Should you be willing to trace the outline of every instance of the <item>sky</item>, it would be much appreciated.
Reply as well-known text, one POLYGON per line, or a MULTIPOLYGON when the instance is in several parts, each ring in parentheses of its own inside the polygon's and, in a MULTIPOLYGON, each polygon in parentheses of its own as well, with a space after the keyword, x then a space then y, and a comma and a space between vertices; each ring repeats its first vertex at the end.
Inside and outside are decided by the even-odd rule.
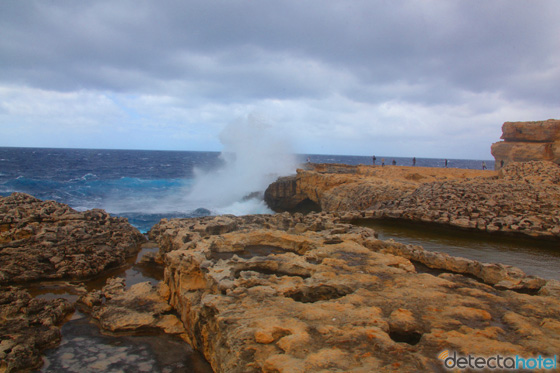
POLYGON ((412 157, 491 159, 490 146, 501 137, 501 125, 507 121, 527 121, 560 118, 560 0, 284 0, 280 1, 262 0, 118 0, 77 1, 65 0, 5 0, 0 3, 0 146, 222 151, 221 132, 230 124, 256 114, 265 119, 270 127, 290 137, 295 152, 317 154, 378 155, 412 157))

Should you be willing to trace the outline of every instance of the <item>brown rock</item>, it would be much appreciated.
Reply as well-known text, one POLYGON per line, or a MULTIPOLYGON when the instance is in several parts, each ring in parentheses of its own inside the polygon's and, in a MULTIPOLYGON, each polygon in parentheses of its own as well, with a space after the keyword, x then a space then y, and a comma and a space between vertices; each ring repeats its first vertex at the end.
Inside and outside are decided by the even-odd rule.
POLYGON ((523 356, 553 355, 560 345, 560 299, 552 295, 558 284, 529 276, 512 267, 483 263, 426 251, 421 248, 376 240, 371 230, 342 223, 337 215, 323 214, 232 217, 237 223, 235 230, 221 235, 196 236, 188 227, 200 230, 209 223, 187 219, 161 222, 153 234, 155 239, 171 244, 165 250, 165 282, 170 288, 169 302, 180 315, 191 344, 204 354, 216 372, 255 372, 259 371, 300 372, 325 370, 334 371, 426 371, 443 369, 438 354, 445 348, 465 354, 519 354, 523 356), (418 262, 432 269, 425 274, 418 262))
POLYGON ((496 163, 496 170, 500 170, 502 162, 506 165, 512 162, 543 161, 551 161, 560 165, 560 120, 551 119, 546 121, 522 122, 507 122, 503 124, 502 129, 503 135, 500 137, 506 141, 494 143, 491 148, 492 155, 494 156, 496 163))
POLYGON ((25 291, 12 287, 1 287, 0 292, 0 372, 11 372, 28 371, 42 366, 41 351, 53 347, 60 341, 60 323, 74 311, 73 306, 65 299, 46 300, 42 299, 34 299, 25 291))
POLYGON ((123 278, 110 278, 101 291, 95 291, 82 296, 78 302, 87 307, 86 311, 99 321, 102 328, 112 332, 122 332, 139 331, 153 329, 160 329, 169 334, 175 334, 183 336, 185 330, 180 320, 171 313, 172 308, 167 301, 169 294, 169 288, 163 282, 155 286, 148 282, 140 283, 133 285, 127 291, 123 278))
POLYGON ((134 255, 145 238, 123 218, 112 217, 102 210, 94 210, 78 212, 66 205, 51 201, 43 201, 22 193, 14 193, 10 196, 0 198, 0 225, 2 229, 0 233, 0 284, 17 283, 50 279, 81 279, 96 276, 104 270, 124 264, 127 257, 134 255))

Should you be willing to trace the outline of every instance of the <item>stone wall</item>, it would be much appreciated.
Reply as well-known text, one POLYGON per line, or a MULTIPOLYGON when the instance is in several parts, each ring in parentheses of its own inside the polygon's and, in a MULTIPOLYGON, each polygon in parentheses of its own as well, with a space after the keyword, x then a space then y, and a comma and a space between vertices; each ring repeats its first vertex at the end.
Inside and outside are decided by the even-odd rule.
POLYGON ((550 119, 546 121, 522 122, 505 122, 502 127, 502 141, 493 144, 491 150, 496 162, 496 171, 512 162, 525 162, 535 160, 545 160, 554 162, 560 165, 560 120, 550 119))

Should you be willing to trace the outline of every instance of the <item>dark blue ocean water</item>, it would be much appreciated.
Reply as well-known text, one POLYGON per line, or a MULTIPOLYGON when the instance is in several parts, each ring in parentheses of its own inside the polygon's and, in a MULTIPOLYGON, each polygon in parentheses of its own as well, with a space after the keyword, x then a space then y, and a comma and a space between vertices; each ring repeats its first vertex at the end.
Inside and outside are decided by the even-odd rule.
MULTIPOLYGON (((220 153, 214 152, 70 149, 17 148, 0 148, 0 195, 5 196, 13 192, 24 192, 44 200, 54 200, 65 203, 78 210, 101 208, 113 214, 125 217, 142 231, 146 231, 163 217, 190 217, 223 213, 243 214, 269 212, 261 201, 241 201, 240 195, 258 191, 250 188, 245 192, 234 184, 254 179, 255 175, 248 174, 245 179, 237 177, 239 173, 247 172, 248 165, 228 173, 222 171, 226 164, 220 153), (200 200, 193 193, 193 186, 200 174, 216 173, 220 177, 206 179, 207 184, 196 190, 209 191, 210 196, 200 200), (232 200, 225 199, 231 191, 238 189, 240 193, 231 195, 232 200)), ((372 157, 324 155, 299 155, 296 160, 303 163, 309 157, 312 163, 372 164, 372 157)), ((448 167, 480 169, 482 161, 449 160, 448 167)), ((445 160, 417 158, 417 166, 443 167, 445 160)), ((383 157, 388 165, 394 158, 398 165, 412 165, 411 158, 386 157, 377 156, 378 165, 383 157)), ((488 168, 493 170, 493 162, 486 161, 488 168)), ((272 182, 278 175, 267 175, 272 182)))

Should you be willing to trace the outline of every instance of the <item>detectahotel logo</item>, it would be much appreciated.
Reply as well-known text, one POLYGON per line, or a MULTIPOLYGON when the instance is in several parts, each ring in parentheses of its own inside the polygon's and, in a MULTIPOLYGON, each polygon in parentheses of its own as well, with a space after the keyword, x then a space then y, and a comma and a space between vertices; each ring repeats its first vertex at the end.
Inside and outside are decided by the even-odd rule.
POLYGON ((496 355, 487 357, 468 355, 459 355, 455 352, 450 353, 448 349, 439 353, 438 358, 442 361, 445 368, 450 369, 472 369, 477 370, 488 369, 492 370, 497 369, 502 370, 540 370, 557 369, 557 357, 542 357, 542 356, 526 358, 517 355, 513 356, 506 356, 496 355))

